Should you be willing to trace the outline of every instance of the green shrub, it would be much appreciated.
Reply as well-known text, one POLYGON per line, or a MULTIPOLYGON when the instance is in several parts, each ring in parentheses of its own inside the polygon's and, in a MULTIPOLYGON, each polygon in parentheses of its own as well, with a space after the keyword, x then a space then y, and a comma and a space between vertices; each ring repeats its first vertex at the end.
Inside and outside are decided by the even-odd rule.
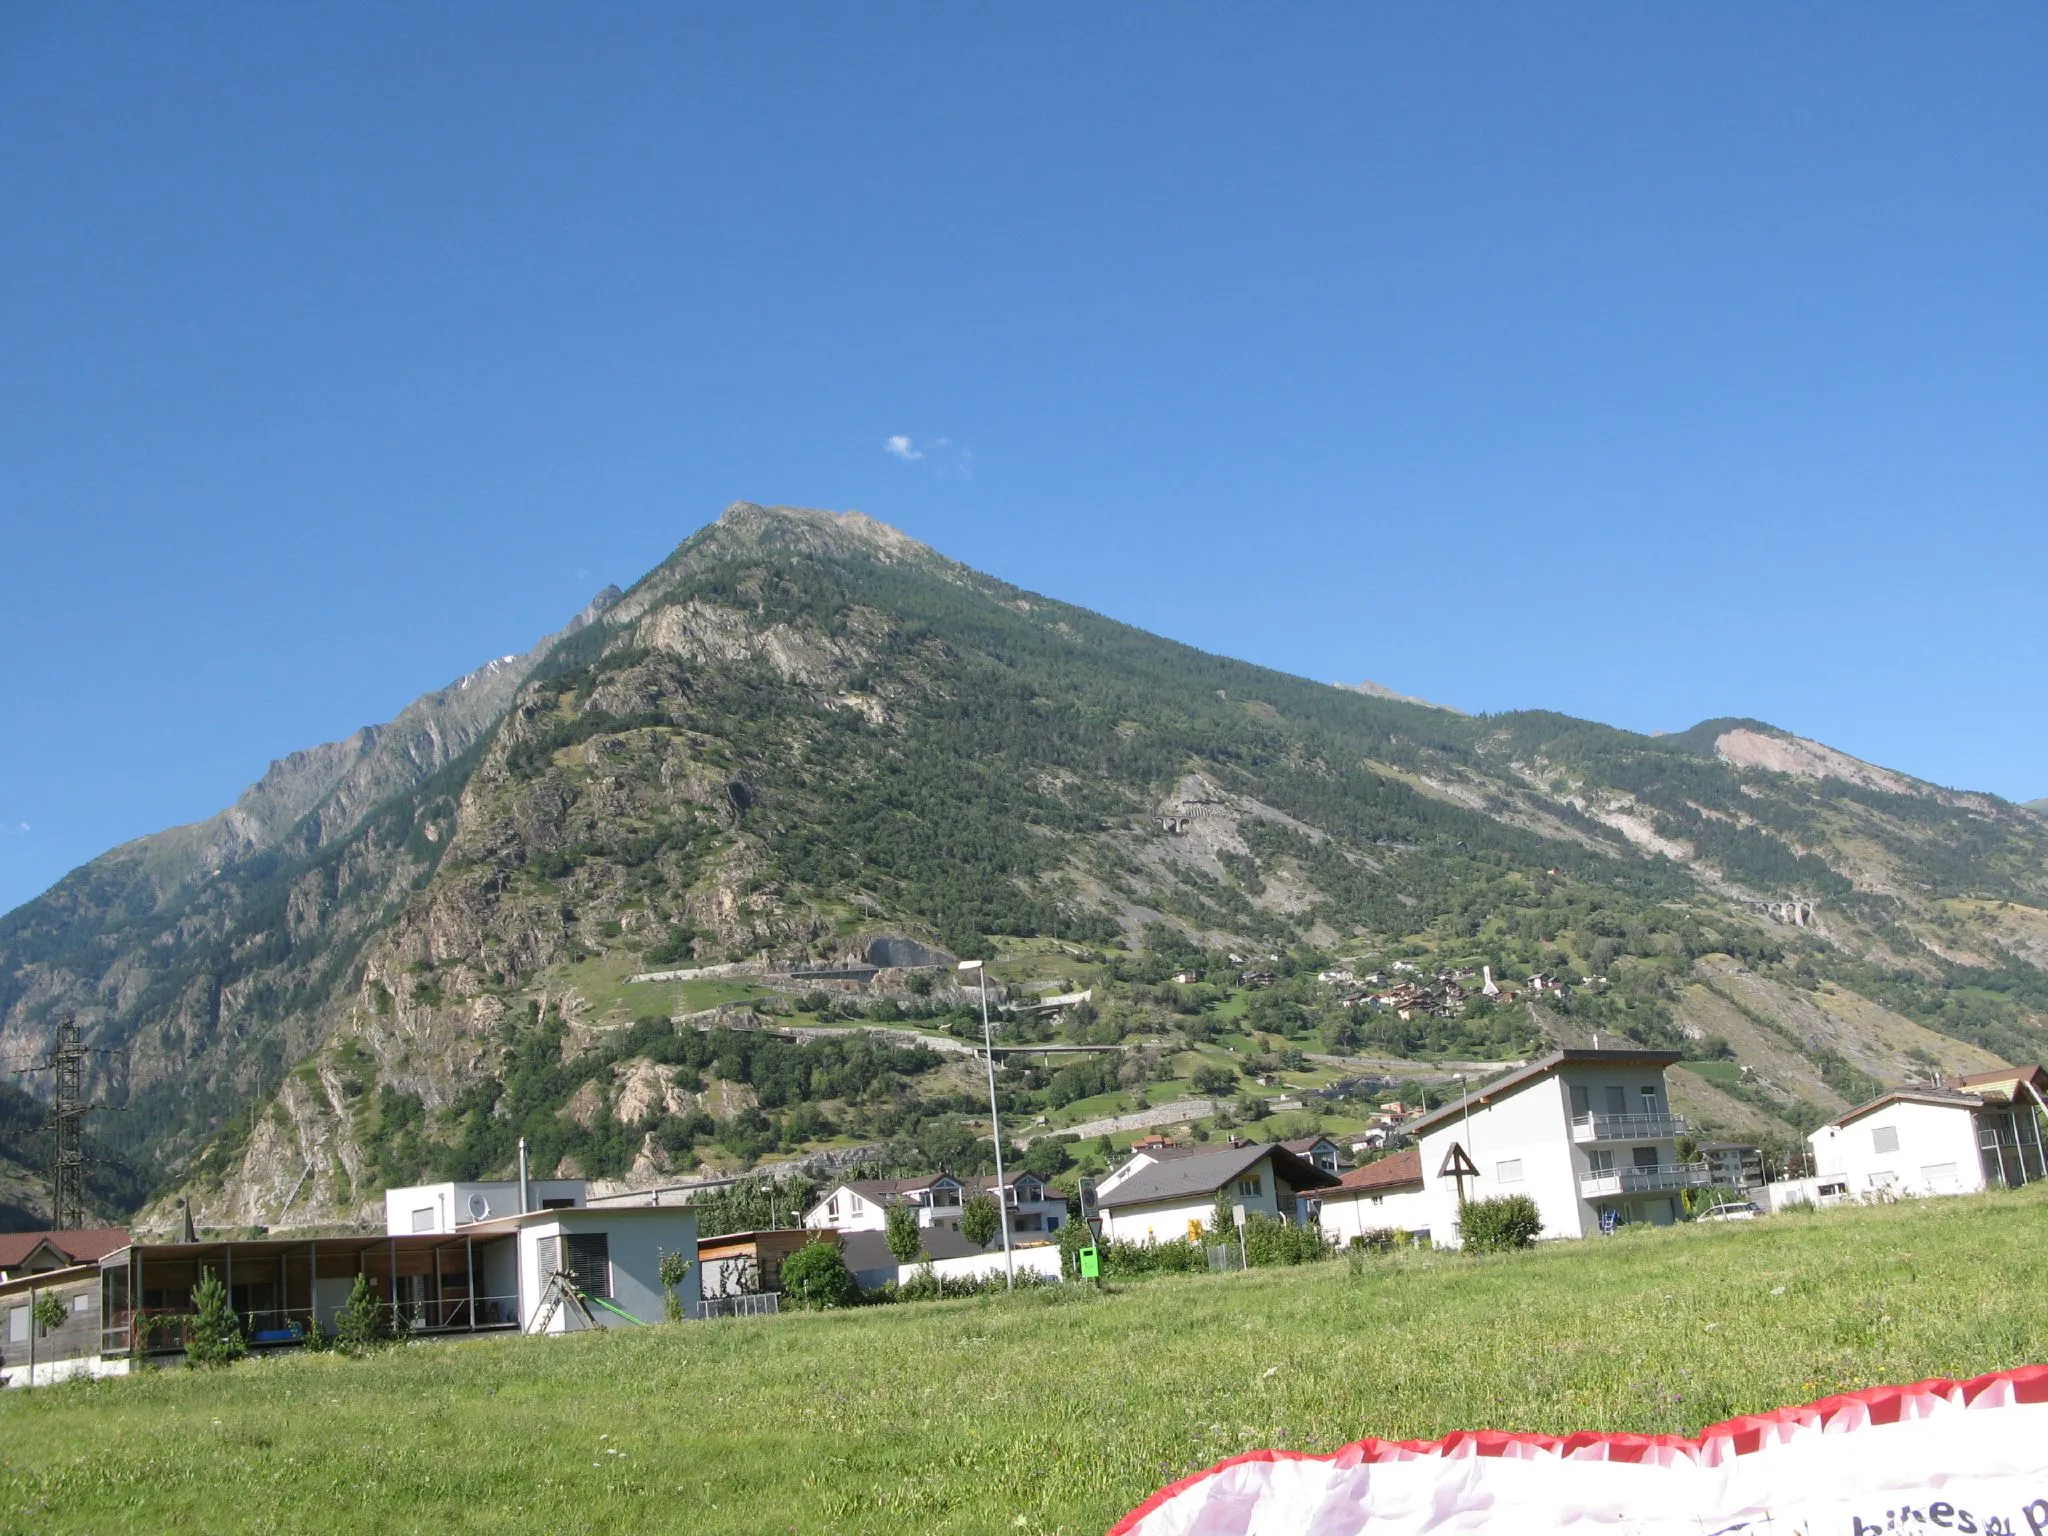
POLYGON ((967 1240, 984 1248, 999 1234, 1002 1224, 1002 1216, 1000 1208, 992 1196, 984 1192, 975 1194, 966 1201, 962 1209, 960 1232, 967 1240))
POLYGON ((918 1222, 916 1208, 905 1201, 898 1201, 887 1206, 885 1214, 885 1241, 890 1252, 899 1264, 909 1264, 916 1260, 923 1248, 922 1234, 918 1222))
POLYGON ((188 1322, 185 1359, 188 1365, 195 1368, 217 1368, 226 1366, 247 1354, 247 1346, 226 1289, 218 1276, 209 1270, 192 1292, 193 1314, 188 1322))
POLYGON ((1247 1219, 1244 1237, 1244 1254, 1247 1264, 1254 1267, 1291 1266, 1320 1261, 1329 1257, 1331 1252, 1317 1227, 1286 1223, 1276 1216, 1264 1213, 1250 1213, 1247 1219))
POLYGON ((1543 1225, 1535 1201, 1529 1196, 1515 1195, 1468 1202, 1461 1208, 1460 1229, 1464 1250, 1471 1253, 1503 1252, 1532 1246, 1543 1225))
POLYGON ((1085 1221, 1070 1220, 1060 1228, 1056 1238, 1061 1257, 1062 1275, 1068 1279, 1080 1278, 1079 1261, 1080 1252, 1094 1243, 1095 1237, 1085 1221))
POLYGON ((1210 1267, 1205 1245, 1184 1238, 1163 1242, 1142 1244, 1125 1240, 1112 1241, 1101 1249, 1103 1275, 1108 1278, 1123 1278, 1155 1274, 1204 1272, 1210 1267))
MULTIPOLYGON (((893 1289, 892 1298, 897 1301, 908 1302, 966 1298, 1006 1292, 1012 1288, 1004 1271, 999 1269, 981 1276, 938 1276, 928 1260, 914 1272, 911 1278, 893 1289)), ((1018 1270, 1014 1278, 1014 1289, 1021 1290, 1059 1283, 1033 1269, 1018 1270)))
POLYGON ((677 1290, 687 1277, 693 1259, 686 1253, 659 1248, 658 1253, 657 1276, 662 1289, 665 1319, 671 1322, 684 1320, 685 1312, 677 1290))
POLYGON ((32 1309, 32 1320, 39 1333, 45 1336, 62 1325, 65 1319, 66 1313, 62 1298, 53 1293, 44 1292, 35 1299, 32 1309))
POLYGON ((781 1270, 781 1287, 784 1298, 804 1309, 840 1307, 854 1304, 858 1297, 858 1287, 837 1244, 821 1238, 808 1243, 784 1261, 781 1270))
POLYGON ((359 1273, 346 1302, 336 1316, 334 1332, 334 1346, 344 1353, 360 1356, 394 1340, 395 1332, 390 1312, 379 1300, 371 1288, 366 1274, 359 1273))

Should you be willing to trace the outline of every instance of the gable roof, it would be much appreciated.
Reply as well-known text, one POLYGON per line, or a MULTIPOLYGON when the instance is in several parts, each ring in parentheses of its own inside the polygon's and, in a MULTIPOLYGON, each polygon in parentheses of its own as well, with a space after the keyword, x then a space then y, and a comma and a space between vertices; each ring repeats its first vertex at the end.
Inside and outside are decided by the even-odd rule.
POLYGON ((94 1263, 130 1244, 130 1233, 125 1227, 0 1234, 0 1270, 11 1270, 25 1264, 36 1250, 46 1244, 57 1258, 70 1263, 94 1263))
POLYGON ((2023 1087, 2030 1087, 2034 1094, 2048 1095, 2048 1070, 2038 1065, 2024 1065, 1959 1076, 1955 1081, 1956 1088, 1980 1092, 1987 1098, 2014 1100, 2019 1098, 2023 1087))
POLYGON ((1424 1115, 1404 1127, 1409 1134, 1419 1136, 1448 1119, 1462 1116, 1468 1109, 1480 1110, 1567 1065, 1643 1066, 1662 1070, 1683 1060, 1680 1052, 1643 1049, 1602 1049, 1562 1048, 1526 1065, 1500 1079, 1424 1115))
POLYGON ((1097 1208, 1108 1209, 1213 1193, 1269 1155, 1276 1175, 1297 1190, 1328 1188, 1338 1181, 1282 1145, 1254 1143, 1242 1147, 1226 1148, 1170 1160, 1143 1168, 1107 1194, 1098 1193, 1097 1208))
POLYGON ((1329 1144, 1333 1150, 1341 1150, 1340 1145, 1327 1134, 1319 1134, 1285 1140, 1278 1144, 1299 1155, 1306 1155, 1319 1144, 1329 1144))
POLYGON ((1383 1194, 1410 1186, 1421 1187, 1424 1181, 1420 1149, 1411 1147, 1388 1157, 1349 1171, 1333 1187, 1322 1192, 1321 1198, 1328 1200, 1383 1194))
POLYGON ((1944 1108, 1973 1109, 1982 1107, 1987 1102, 1981 1094, 1943 1089, 1901 1088, 1888 1091, 1829 1122, 1823 1129, 1838 1129, 1894 1103, 1914 1103, 1944 1108))

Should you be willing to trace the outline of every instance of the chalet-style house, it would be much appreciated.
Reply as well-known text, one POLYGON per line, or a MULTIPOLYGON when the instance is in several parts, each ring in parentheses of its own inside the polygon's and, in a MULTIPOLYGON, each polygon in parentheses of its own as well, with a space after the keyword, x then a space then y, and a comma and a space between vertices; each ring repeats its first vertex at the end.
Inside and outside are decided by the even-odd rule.
MULTIPOLYGON (((921 1229, 942 1228, 958 1232, 964 1203, 976 1193, 995 1193, 997 1181, 991 1176, 958 1176, 950 1174, 932 1174, 904 1179, 847 1181, 829 1188, 801 1218, 805 1227, 847 1232, 884 1230, 888 1205, 903 1203, 915 1209, 921 1229)), ((1006 1193, 1013 1242, 1042 1240, 1065 1224, 1068 1211, 1066 1193, 1036 1175, 1024 1171, 1009 1178, 1006 1193)))
POLYGON ((1096 1187, 1096 1203, 1103 1239, 1150 1243, 1179 1240, 1209 1228, 1219 1194, 1233 1207, 1297 1222, 1305 1218, 1300 1196, 1332 1187, 1339 1180, 1279 1144, 1252 1144, 1187 1150, 1185 1155, 1160 1157, 1155 1154, 1134 1170, 1128 1166, 1096 1187))

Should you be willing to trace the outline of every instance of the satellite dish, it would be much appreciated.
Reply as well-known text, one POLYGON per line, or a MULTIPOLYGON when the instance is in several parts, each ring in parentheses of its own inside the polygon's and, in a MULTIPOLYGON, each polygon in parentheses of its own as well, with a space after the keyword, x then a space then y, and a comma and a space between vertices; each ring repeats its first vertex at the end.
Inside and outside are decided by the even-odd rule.
POLYGON ((467 1206, 472 1221, 484 1221, 490 1214, 490 1204, 485 1195, 480 1192, 474 1192, 468 1197, 467 1206))

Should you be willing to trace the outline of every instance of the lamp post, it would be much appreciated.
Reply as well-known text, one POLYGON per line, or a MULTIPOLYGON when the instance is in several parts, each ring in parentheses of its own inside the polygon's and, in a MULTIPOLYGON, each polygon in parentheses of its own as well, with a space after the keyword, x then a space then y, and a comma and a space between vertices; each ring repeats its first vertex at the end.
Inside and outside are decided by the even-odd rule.
POLYGON ((976 959, 958 962, 958 971, 976 971, 979 977, 987 1075, 991 1110, 992 1138, 995 1150, 996 1192, 1006 1265, 1006 1288, 1014 1290, 1014 1260, 1011 1243, 1010 1216, 1005 1196, 999 1115, 997 1104, 992 1035, 989 1016, 985 966, 982 960, 976 959))

